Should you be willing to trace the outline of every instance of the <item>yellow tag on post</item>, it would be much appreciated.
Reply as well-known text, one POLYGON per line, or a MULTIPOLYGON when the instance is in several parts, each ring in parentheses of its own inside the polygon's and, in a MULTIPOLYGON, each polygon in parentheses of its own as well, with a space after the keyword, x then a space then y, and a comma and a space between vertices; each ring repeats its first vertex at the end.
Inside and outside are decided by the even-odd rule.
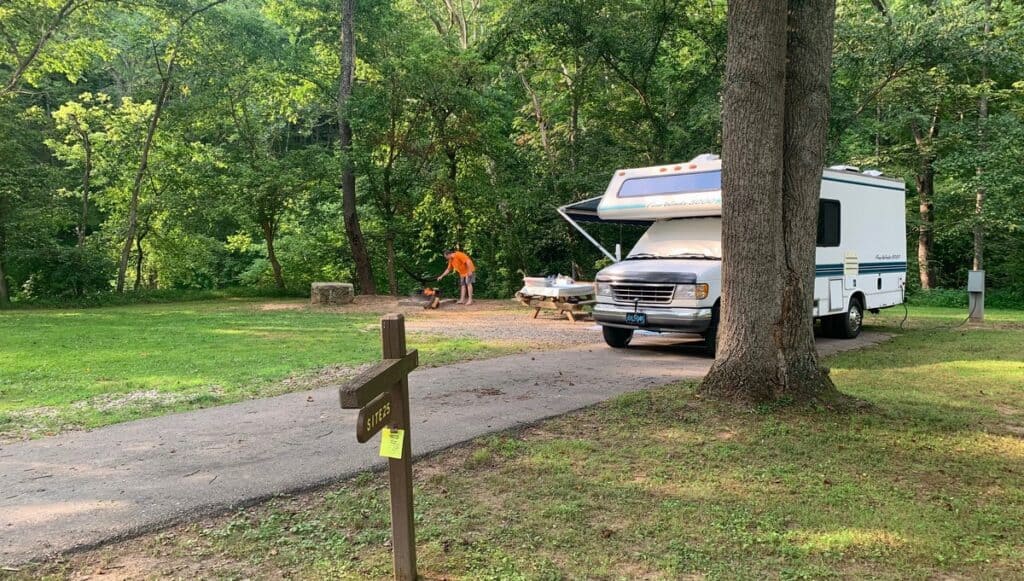
POLYGON ((404 438, 404 430, 398 429, 383 428, 381 432, 382 437, 379 456, 395 459, 401 459, 403 450, 404 438))

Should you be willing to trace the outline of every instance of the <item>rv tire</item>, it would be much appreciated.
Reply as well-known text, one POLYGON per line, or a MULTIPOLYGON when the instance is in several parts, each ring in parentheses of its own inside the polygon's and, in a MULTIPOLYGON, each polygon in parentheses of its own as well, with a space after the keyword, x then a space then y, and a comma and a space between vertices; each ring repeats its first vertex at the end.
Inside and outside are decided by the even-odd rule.
POLYGON ((602 331, 605 342, 611 347, 616 348, 626 348, 631 341, 633 334, 633 329, 614 327, 603 325, 602 331))
POLYGON ((860 333, 863 326, 864 310, 863 299, 859 296, 854 296, 851 300, 849 308, 847 312, 835 317, 832 336, 843 339, 852 339, 857 337, 860 333))
POLYGON ((708 329, 702 335, 705 345, 705 352, 712 357, 716 356, 718 330, 720 315, 720 308, 717 302, 712 309, 712 318, 708 329))

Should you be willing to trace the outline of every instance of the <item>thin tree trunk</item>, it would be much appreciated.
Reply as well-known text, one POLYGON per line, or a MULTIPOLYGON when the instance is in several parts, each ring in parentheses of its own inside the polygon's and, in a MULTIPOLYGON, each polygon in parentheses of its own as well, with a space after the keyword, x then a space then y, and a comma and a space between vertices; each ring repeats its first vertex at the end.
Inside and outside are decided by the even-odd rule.
POLYGON ((449 193, 452 199, 456 217, 455 227, 456 241, 456 245, 461 249, 463 243, 464 215, 462 205, 459 199, 457 187, 458 161, 457 150, 452 147, 446 148, 446 155, 448 159, 448 180, 450 189, 449 193))
POLYGON ((57 30, 81 4, 76 0, 66 0, 45 28, 36 43, 25 57, 19 61, 10 78, 0 91, 0 99, 17 90, 24 75, 57 30))
POLYGON ((81 132, 84 154, 85 154, 84 167, 82 182, 83 189, 82 194, 82 206, 77 233, 77 246, 80 247, 84 246, 86 231, 88 220, 88 213, 92 164, 92 150, 88 128, 81 132))
POLYGON ((352 158, 352 148, 353 132, 348 116, 348 102, 352 93, 355 59, 354 16, 355 0, 342 0, 341 5, 342 16, 341 37, 341 77, 339 85, 338 105, 339 136, 343 167, 341 180, 343 203, 343 214, 346 233, 352 253, 361 293, 373 295, 377 293, 370 260, 361 228, 357 210, 354 165, 352 158))
POLYGON ((4 246, 0 238, 0 306, 10 305, 10 298, 4 266, 4 246))
POLYGON ((276 234, 276 225, 269 221, 262 221, 261 227, 266 245, 268 260, 272 267, 276 289, 285 289, 285 282, 283 276, 282 268, 276 256, 274 245, 276 234))
POLYGON ((835 400, 838 393, 827 374, 819 365, 815 346, 812 315, 815 277, 816 227, 821 185, 821 172, 824 165, 830 107, 830 80, 835 12, 835 0, 790 0, 788 25, 782 206, 784 269, 781 316, 775 326, 775 339, 781 348, 784 364, 775 398, 786 396, 795 400, 823 399, 835 400))
POLYGON ((153 115, 150 121, 143 147, 140 162, 134 179, 129 209, 128 224, 125 240, 120 257, 116 287, 116 292, 120 293, 124 292, 126 272, 131 251, 137 227, 138 207, 142 185, 148 166, 148 159, 161 114, 169 91, 177 55, 176 50, 172 54, 161 83, 161 87, 153 115))
POLYGON ((920 284, 922 289, 932 289, 934 282, 934 276, 930 258, 933 241, 933 205, 932 198, 933 194, 934 172, 931 158, 925 158, 922 162, 922 166, 916 178, 916 185, 918 193, 919 203, 918 256, 920 284))
POLYGON ((148 228, 141 230, 136 238, 136 251, 135 278, 133 288, 136 292, 140 290, 142 286, 142 275, 144 259, 143 240, 147 233, 148 228))
POLYGON ((707 392, 726 398, 765 400, 772 398, 773 386, 779 384, 779 349, 775 329, 781 310, 783 243, 779 233, 782 229, 782 184, 786 51, 787 4, 779 1, 737 0, 729 3, 727 56, 723 100, 723 167, 722 292, 718 354, 701 387, 707 392))
POLYGON ((911 127, 920 156, 919 168, 915 180, 915 184, 918 195, 919 211, 918 244, 918 257, 920 285, 922 289, 932 289, 935 283, 934 269, 931 260, 933 241, 934 207, 933 201, 934 189, 934 167, 935 157, 932 151, 934 147, 934 141, 938 136, 938 112, 933 114, 932 123, 926 136, 917 126, 911 127))
MULTIPOLYGON (((984 208, 986 192, 984 187, 979 186, 976 192, 975 219, 973 230, 973 270, 982 270, 984 266, 983 256, 984 244, 984 208)), ((987 87, 983 87, 983 92, 979 100, 979 149, 983 152, 987 149, 986 126, 988 114, 988 104, 987 87)), ((991 8, 991 0, 985 0, 985 19, 982 42, 985 43, 991 30, 991 25, 989 19, 989 12, 991 8)), ((987 66, 982 66, 982 83, 986 84, 989 78, 987 66)), ((980 178, 984 170, 980 164, 976 169, 976 175, 980 178)))
POLYGON ((398 289, 396 267, 395 238, 394 234, 390 227, 386 236, 387 268, 387 274, 389 289, 389 293, 393 296, 398 296, 398 289))
POLYGON ((542 107, 538 96, 529 83, 524 72, 520 71, 518 73, 523 86, 531 100, 533 112, 541 139, 542 147, 544 151, 545 159, 549 167, 553 164, 553 156, 549 140, 548 131, 548 123, 544 116, 542 107))

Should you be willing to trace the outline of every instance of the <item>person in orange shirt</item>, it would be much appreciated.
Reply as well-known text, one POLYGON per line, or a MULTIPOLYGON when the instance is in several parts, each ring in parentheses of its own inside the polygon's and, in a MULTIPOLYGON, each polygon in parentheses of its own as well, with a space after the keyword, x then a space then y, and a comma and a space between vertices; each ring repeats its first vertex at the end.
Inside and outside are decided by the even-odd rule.
POLYGON ((445 250, 444 255, 448 261, 448 265, 446 269, 437 279, 439 281, 453 271, 458 272, 460 283, 460 299, 457 303, 469 305, 473 304, 473 285, 475 282, 475 264, 469 256, 461 251, 445 250))

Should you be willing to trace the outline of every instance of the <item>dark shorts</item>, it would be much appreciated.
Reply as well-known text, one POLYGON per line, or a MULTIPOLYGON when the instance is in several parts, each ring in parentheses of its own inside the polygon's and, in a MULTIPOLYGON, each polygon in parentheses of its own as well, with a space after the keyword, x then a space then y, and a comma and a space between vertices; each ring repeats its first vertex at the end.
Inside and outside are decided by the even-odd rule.
POLYGON ((465 286, 471 284, 475 284, 476 280, 475 272, 473 272, 464 277, 459 278, 460 282, 460 286, 465 286))

